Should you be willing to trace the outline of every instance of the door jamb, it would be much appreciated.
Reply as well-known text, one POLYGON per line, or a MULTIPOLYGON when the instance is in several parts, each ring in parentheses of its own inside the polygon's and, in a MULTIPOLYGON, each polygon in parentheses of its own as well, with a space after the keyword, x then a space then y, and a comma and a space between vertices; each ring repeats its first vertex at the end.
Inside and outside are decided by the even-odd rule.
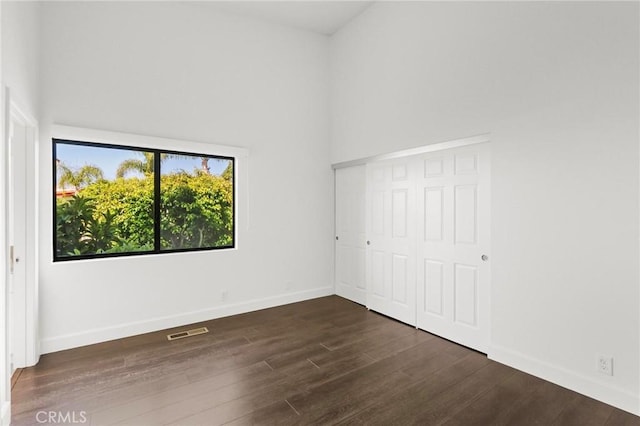
POLYGON ((399 151, 346 161, 332 164, 333 170, 360 165, 364 165, 368 163, 379 161, 388 160, 418 155, 430 152, 438 151, 466 146, 481 143, 490 142, 490 133, 458 139, 441 142, 403 150, 399 151))

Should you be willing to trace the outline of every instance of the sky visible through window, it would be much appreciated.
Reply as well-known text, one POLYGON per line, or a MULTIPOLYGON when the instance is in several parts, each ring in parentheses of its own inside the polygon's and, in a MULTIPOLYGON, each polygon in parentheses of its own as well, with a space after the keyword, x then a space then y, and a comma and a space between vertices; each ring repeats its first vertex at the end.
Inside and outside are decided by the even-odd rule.
MULTIPOLYGON (((112 148, 76 145, 58 143, 56 147, 56 158, 73 170, 77 170, 86 165, 91 165, 99 167, 102 171, 106 180, 115 180, 117 167, 124 161, 130 159, 142 159, 141 151, 112 148)), ((182 156, 177 158, 169 157, 162 162, 161 167, 163 174, 184 171, 192 174, 196 169, 201 169, 202 165, 200 157, 196 156, 190 157, 182 156)), ((210 158, 208 163, 211 175, 221 175, 230 161, 223 159, 210 158)), ((132 177, 137 176, 142 178, 142 174, 131 171, 126 175, 132 177)))

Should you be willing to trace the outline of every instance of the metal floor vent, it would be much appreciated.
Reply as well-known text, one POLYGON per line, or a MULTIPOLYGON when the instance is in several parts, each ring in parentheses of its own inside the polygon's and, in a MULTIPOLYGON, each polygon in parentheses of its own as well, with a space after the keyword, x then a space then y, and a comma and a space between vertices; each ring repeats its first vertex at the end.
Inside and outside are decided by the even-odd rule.
POLYGON ((184 331, 179 332, 167 335, 167 339, 170 341, 184 338, 207 333, 210 331, 206 327, 202 327, 200 328, 184 331))

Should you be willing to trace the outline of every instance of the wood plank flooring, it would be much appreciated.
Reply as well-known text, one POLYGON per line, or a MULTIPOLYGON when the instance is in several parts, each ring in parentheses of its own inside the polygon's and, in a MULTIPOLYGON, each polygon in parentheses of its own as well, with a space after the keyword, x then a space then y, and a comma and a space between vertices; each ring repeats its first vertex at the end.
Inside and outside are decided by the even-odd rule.
POLYGON ((11 383, 10 385, 12 390, 15 385, 16 384, 19 377, 22 372, 22 368, 17 368, 12 375, 11 379, 11 383))
POLYGON ((640 425, 640 418, 490 360, 483 355, 367 310, 336 295, 193 325, 45 355, 37 366, 22 370, 12 391, 13 425, 37 425, 51 411, 93 425, 302 425, 306 424, 453 425, 640 425), (165 334, 206 325, 211 333, 168 342, 165 334))

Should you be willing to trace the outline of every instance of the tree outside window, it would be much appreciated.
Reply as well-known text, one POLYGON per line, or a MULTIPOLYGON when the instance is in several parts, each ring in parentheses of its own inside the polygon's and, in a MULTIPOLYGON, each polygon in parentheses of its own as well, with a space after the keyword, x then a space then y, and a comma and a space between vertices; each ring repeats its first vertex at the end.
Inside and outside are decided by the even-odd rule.
POLYGON ((124 255, 194 250, 205 250, 234 247, 234 158, 191 153, 151 150, 74 141, 54 140, 55 194, 55 217, 54 260, 63 260, 124 255))

